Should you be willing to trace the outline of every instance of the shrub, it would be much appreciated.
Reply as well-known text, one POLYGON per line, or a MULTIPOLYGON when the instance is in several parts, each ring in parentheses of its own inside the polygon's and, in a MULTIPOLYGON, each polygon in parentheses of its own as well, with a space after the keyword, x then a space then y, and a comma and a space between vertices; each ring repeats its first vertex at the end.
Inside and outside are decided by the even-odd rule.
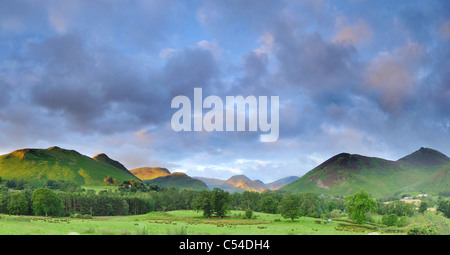
POLYGON ((435 227, 430 225, 414 225, 410 227, 407 232, 408 235, 437 235, 438 233, 435 227))
POLYGON ((442 200, 444 201, 440 201, 437 208, 437 211, 439 211, 443 213, 445 217, 450 218, 450 200, 442 200))
MULTIPOLYGON (((440 235, 449 235, 450 233, 450 225, 448 221, 443 214, 439 212, 425 211, 424 214, 418 214, 413 217, 408 218, 408 221, 412 227, 421 226, 426 230, 429 228, 435 232, 440 235)), ((423 232, 426 233, 426 231, 419 231, 417 230, 419 234, 423 232)))
POLYGON ((332 211, 325 214, 325 218, 329 219, 330 218, 338 218, 346 216, 346 214, 340 210, 338 209, 333 209, 332 211))
POLYGON ((251 219, 253 214, 253 211, 251 209, 247 209, 245 212, 245 216, 247 219, 251 219))
POLYGON ((390 215, 383 215, 382 220, 382 224, 386 225, 387 226, 393 226, 397 225, 397 224, 399 217, 397 215, 393 214, 388 214, 390 215))
POLYGON ((407 217, 405 216, 401 216, 403 217, 399 217, 397 222, 397 226, 400 227, 405 227, 407 224, 407 217))
POLYGON ((69 218, 70 216, 70 218, 85 219, 92 219, 93 217, 92 215, 84 214, 74 213, 76 214, 70 214, 69 218))

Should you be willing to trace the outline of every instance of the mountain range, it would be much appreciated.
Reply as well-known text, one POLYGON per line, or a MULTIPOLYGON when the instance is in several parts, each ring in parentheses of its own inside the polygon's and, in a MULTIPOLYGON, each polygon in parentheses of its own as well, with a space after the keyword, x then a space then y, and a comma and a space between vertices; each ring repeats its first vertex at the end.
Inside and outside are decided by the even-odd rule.
POLYGON ((274 182, 268 183, 266 184, 259 180, 250 180, 247 176, 243 175, 235 175, 226 180, 222 180, 214 178, 198 177, 193 177, 202 181, 211 189, 215 188, 219 188, 231 192, 236 192, 251 191, 262 192, 266 190, 276 190, 285 185, 300 178, 296 176, 291 176, 283 178, 274 182))
POLYGON ((348 195, 363 189, 375 197, 388 196, 398 192, 421 192, 435 194, 444 191, 449 191, 450 169, 450 159, 440 152, 429 148, 422 148, 410 154, 395 161, 355 154, 341 153, 330 158, 300 177, 290 176, 271 183, 266 184, 258 180, 252 180, 244 175, 235 175, 226 180, 201 177, 191 177, 183 173, 171 173, 168 169, 159 167, 145 167, 129 170, 124 165, 102 153, 97 155, 92 158, 81 154, 73 150, 66 150, 55 146, 45 149, 20 149, 0 156, 0 177, 5 180, 14 178, 27 180, 32 184, 41 184, 46 180, 62 180, 74 182, 80 185, 105 185, 103 181, 107 176, 114 178, 119 183, 131 179, 149 184, 186 189, 200 190, 218 188, 231 192, 278 190, 282 192, 302 192, 311 191, 323 194, 338 195, 348 195))
POLYGON ((363 156, 355 154, 342 153, 332 157, 313 169, 297 180, 289 184, 282 187, 280 191, 299 192, 311 191, 323 194, 342 195, 347 195, 363 189, 375 197, 388 196, 398 192, 417 192, 432 193, 436 194, 443 191, 449 191, 450 175, 450 159, 445 155, 435 150, 423 147, 418 150, 396 161, 387 160, 380 158, 363 156))

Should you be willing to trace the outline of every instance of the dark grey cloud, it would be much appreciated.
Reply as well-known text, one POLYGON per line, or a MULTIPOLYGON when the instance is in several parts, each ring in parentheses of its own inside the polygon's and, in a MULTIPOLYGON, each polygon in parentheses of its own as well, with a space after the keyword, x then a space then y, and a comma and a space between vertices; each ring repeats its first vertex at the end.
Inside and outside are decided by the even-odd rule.
POLYGON ((311 32, 304 26, 297 25, 300 21, 296 22, 291 18, 284 18, 277 21, 271 28, 271 34, 273 38, 273 54, 278 64, 276 69, 277 81, 281 86, 285 85, 302 88, 302 92, 312 97, 320 103, 335 103, 339 104, 346 101, 347 94, 355 90, 362 79, 361 74, 364 65, 360 62, 358 52, 353 44, 336 42, 325 38, 319 33, 315 32, 311 32))
POLYGON ((163 68, 161 76, 161 85, 166 87, 165 88, 169 91, 171 96, 183 95, 187 92, 193 95, 194 87, 200 87, 206 90, 217 80, 220 73, 220 70, 213 55, 209 50, 196 46, 171 53, 168 57, 167 61, 163 68))
MULTIPOLYGON (((14 77, 16 85, 16 98, 24 103, 44 107, 51 114, 59 117, 61 122, 67 122, 69 128, 84 132, 88 131, 108 133, 133 129, 135 125, 161 122, 161 113, 160 109, 163 99, 156 89, 158 85, 150 83, 151 75, 145 72, 152 70, 143 68, 134 68, 140 65, 138 60, 125 55, 114 48, 100 48, 88 45, 78 34, 67 34, 53 36, 39 42, 32 42, 27 45, 26 53, 14 58, 14 69, 20 70, 24 77, 14 77)), ((4 75, 10 75, 16 70, 6 70, 4 75)))

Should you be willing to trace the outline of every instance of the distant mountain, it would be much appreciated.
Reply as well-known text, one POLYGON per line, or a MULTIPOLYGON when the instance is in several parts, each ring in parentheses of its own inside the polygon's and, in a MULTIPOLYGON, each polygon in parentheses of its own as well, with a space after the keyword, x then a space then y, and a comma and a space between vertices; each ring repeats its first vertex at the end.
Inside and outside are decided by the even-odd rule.
POLYGON ((265 184, 258 180, 253 181, 244 175, 236 175, 231 177, 227 180, 222 180, 214 178, 196 177, 195 178, 200 180, 204 182, 210 189, 217 188, 233 193, 233 192, 237 192, 252 191, 261 192, 267 189, 265 184))
POLYGON ((108 176, 116 179, 120 183, 126 180, 132 179, 136 181, 141 181, 132 174, 121 164, 117 161, 111 159, 104 154, 99 154, 94 159, 81 154, 73 150, 66 150, 55 146, 47 149, 20 149, 4 155, 0 156, 0 176, 4 179, 10 179, 14 178, 26 180, 33 184, 37 184, 42 183, 46 180, 61 180, 70 181, 82 185, 104 185, 103 180, 108 176))
POLYGON ((258 180, 252 180, 244 175, 236 175, 231 177, 227 180, 223 180, 214 178, 198 177, 193 177, 202 181, 211 189, 215 188, 219 188, 229 192, 234 192, 253 191, 262 192, 265 190, 276 190, 285 185, 297 179, 299 177, 292 176, 281 179, 271 183, 265 184, 258 180))
POLYGON ((279 180, 269 183, 266 184, 269 190, 277 190, 286 185, 298 179, 300 177, 296 176, 289 176, 284 178, 283 178, 279 180))
POLYGON ((130 172, 140 179, 143 180, 148 180, 163 176, 166 176, 171 174, 169 170, 165 168, 157 167, 140 167, 142 168, 138 168, 130 170, 130 172))
POLYGON ((225 180, 217 179, 217 178, 197 177, 192 177, 199 180, 200 180, 205 183, 208 187, 210 189, 219 188, 226 191, 231 192, 243 192, 244 190, 240 188, 235 187, 231 184, 227 183, 226 182, 225 180))
POLYGON ((225 183, 229 184, 237 188, 240 188, 244 190, 261 192, 268 189, 266 185, 262 182, 259 180, 251 180, 247 177, 244 175, 235 175, 228 179, 225 183))
POLYGON ((172 187, 180 189, 204 190, 208 189, 207 185, 203 182, 197 179, 195 179, 183 173, 180 173, 177 172, 170 174, 151 179, 144 180, 143 182, 150 185, 153 184, 160 186, 167 187, 172 187))
POLYGON ((392 161, 374 157, 368 157, 354 154, 342 153, 332 157, 310 171, 306 174, 295 181, 281 188, 282 191, 299 192, 312 191, 324 194, 341 195, 347 195, 358 191, 362 188, 372 195, 377 197, 393 195, 396 192, 419 192, 437 193, 441 191, 449 190, 450 170, 450 161, 447 156, 437 151, 430 149, 422 148, 417 151, 396 161, 392 161))

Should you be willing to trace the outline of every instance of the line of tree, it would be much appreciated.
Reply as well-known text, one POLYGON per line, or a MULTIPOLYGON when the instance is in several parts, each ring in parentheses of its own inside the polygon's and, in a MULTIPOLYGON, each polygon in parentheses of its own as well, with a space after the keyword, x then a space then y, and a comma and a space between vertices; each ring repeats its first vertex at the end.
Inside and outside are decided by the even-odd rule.
POLYGON ((184 190, 180 191, 175 189, 161 189, 160 191, 146 192, 138 192, 102 191, 97 193, 93 191, 77 192, 68 192, 56 191, 46 188, 39 188, 33 191, 27 190, 4 191, 0 192, 0 213, 16 215, 68 216, 78 214, 82 215, 101 216, 134 215, 147 213, 151 211, 190 210, 194 198, 197 194, 197 191, 184 190))
POLYGON ((336 210, 342 212, 345 208, 343 199, 333 199, 322 197, 317 194, 312 192, 308 192, 297 194, 293 194, 287 193, 283 194, 278 192, 268 191, 261 193, 248 191, 230 194, 217 188, 211 191, 201 191, 194 201, 193 208, 199 211, 203 211, 204 217, 209 217, 214 216, 223 217, 229 209, 242 210, 246 211, 246 217, 251 216, 253 211, 269 213, 279 213, 284 217, 293 220, 301 216, 314 217, 316 218, 323 217, 336 210))

